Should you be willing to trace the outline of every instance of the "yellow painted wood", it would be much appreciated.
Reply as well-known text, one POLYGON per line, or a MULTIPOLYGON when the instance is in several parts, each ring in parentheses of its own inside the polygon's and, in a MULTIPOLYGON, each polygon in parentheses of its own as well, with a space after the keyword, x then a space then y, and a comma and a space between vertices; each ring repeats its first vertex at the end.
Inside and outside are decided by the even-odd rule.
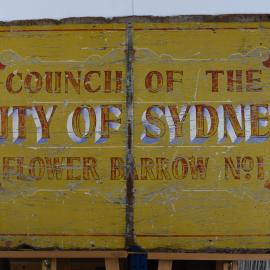
MULTIPOLYGON (((151 144, 142 142, 145 130, 142 121, 142 116, 150 106, 156 105, 165 110, 169 106, 176 106, 179 114, 181 106, 201 104, 208 105, 216 109, 223 104, 239 105, 260 104, 269 104, 269 79, 270 73, 267 61, 269 57, 269 23, 196 23, 162 24, 134 24, 134 37, 135 61, 133 66, 134 76, 134 155, 138 176, 135 182, 136 197, 135 204, 135 225, 136 243, 146 249, 161 248, 191 250, 199 249, 217 251, 229 249, 263 249, 269 247, 270 234, 269 175, 269 138, 259 143, 251 143, 244 141, 233 144, 229 137, 219 144, 216 133, 203 143, 190 143, 190 116, 188 115, 182 127, 183 136, 178 142, 170 143, 168 117, 161 114, 160 118, 152 112, 155 118, 152 123, 160 129, 163 134, 159 140, 151 144), (225 158, 232 158, 235 165, 237 157, 241 160, 248 156, 254 163, 254 169, 246 172, 240 164, 240 179, 235 179, 229 170, 227 178, 225 168, 225 158), (243 87, 241 92, 227 90, 228 85, 227 70, 241 70, 243 75, 243 87), (262 91, 246 91, 246 70, 261 70, 260 81, 257 85, 262 91), (190 163, 199 158, 208 159, 206 176, 192 175, 190 163), (175 177, 176 171, 173 171, 173 162, 178 158, 185 159, 188 171, 183 179, 175 177), (218 92, 212 92, 211 77, 205 73, 210 70, 224 71, 224 76, 220 75, 218 92), (162 86, 157 89, 157 75, 154 76, 152 91, 146 88, 146 75, 151 72, 159 72, 162 77, 162 86), (175 73, 172 91, 167 90, 167 71, 182 71, 184 76, 175 73), (264 176, 258 180, 257 157, 264 157, 264 176), (168 175, 162 173, 161 160, 166 161, 168 175), (143 163, 143 159, 148 161, 148 166, 143 163)), ((269 131, 269 123, 260 129, 261 134, 269 131)), ((182 173, 180 166, 178 173, 182 173)), ((171 123, 171 129, 175 128, 171 123)))
MULTIPOLYGON (((18 173, 15 160, 10 161, 9 179, 1 178, 0 215, 0 248, 15 248, 22 245, 32 246, 37 248, 86 249, 120 249, 124 247, 125 218, 125 180, 111 180, 111 156, 125 157, 125 85, 125 25, 102 24, 104 25, 81 25, 0 27, 0 61, 1 65, 0 76, 0 106, 43 106, 45 112, 52 106, 57 106, 50 125, 50 139, 44 143, 37 143, 37 130, 32 116, 26 116, 26 139, 20 144, 12 144, 12 120, 9 116, 9 134, 5 143, 1 144, 0 163, 0 172, 3 176, 3 157, 23 158, 23 176, 17 180, 18 173), (116 105, 122 105, 121 120, 122 124, 117 132, 110 128, 110 138, 106 143, 95 144, 95 133, 84 142, 79 144, 71 140, 67 128, 68 117, 77 107, 85 105, 94 109, 101 105, 116 105), (31 176, 31 160, 36 157, 44 163, 48 158, 51 163, 56 157, 60 162, 58 168, 63 170, 62 175, 53 176, 46 165, 40 179, 31 176), (112 71, 112 87, 115 87, 115 71, 122 71, 122 89, 118 92, 105 93, 105 71, 112 71), (83 173, 84 167, 83 157, 95 158, 97 175, 84 177, 83 173), (100 72, 94 74, 90 85, 94 89, 101 87, 99 92, 88 92, 84 86, 86 74, 91 71, 100 72), (80 89, 76 90, 70 81, 65 87, 66 72, 71 72, 74 76, 76 82, 81 73, 80 89), (31 72, 38 72, 41 77, 41 90, 36 84, 40 77, 32 79, 30 91, 27 87, 27 75, 31 72), (53 72, 52 93, 46 90, 46 72, 53 72), (13 74, 12 88, 16 94, 7 91, 6 82, 9 74, 13 74), (55 75, 61 71, 61 88, 55 90, 55 75), (73 164, 68 165, 67 158, 75 158, 73 164), (72 168, 73 175, 67 175, 72 168)), ((36 163, 34 174, 39 174, 36 163)), ((81 129, 85 129, 81 118, 81 129)), ((110 114, 111 119, 118 118, 110 114)))

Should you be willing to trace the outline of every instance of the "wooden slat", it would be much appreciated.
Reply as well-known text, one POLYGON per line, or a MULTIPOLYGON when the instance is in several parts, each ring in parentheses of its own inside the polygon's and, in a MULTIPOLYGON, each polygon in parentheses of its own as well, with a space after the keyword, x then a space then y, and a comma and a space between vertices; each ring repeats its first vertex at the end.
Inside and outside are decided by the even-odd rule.
POLYGON ((57 259, 53 258, 55 259, 42 260, 42 270, 57 270, 57 259))
POLYGON ((38 258, 42 259, 51 258, 126 258, 128 253, 125 251, 0 251, 0 258, 38 258))
POLYGON ((158 270, 171 270, 172 268, 172 260, 159 260, 158 266, 158 270))
POLYGON ((72 264, 71 261, 73 260, 69 259, 58 259, 57 262, 57 270, 71 270, 72 265, 70 264, 72 264))
POLYGON ((216 270, 228 270, 226 269, 227 265, 226 266, 227 262, 225 261, 216 261, 216 270))
POLYGON ((148 253, 148 259, 153 260, 215 260, 226 261, 247 260, 270 260, 270 254, 256 254, 252 253, 246 254, 240 254, 218 253, 176 253, 156 252, 152 252, 148 253))
POLYGON ((223 270, 232 270, 230 267, 231 263, 230 265, 230 262, 224 262, 223 265, 223 270))
MULTIPOLYGON (((0 251, 0 258, 37 258, 41 259, 48 258, 126 258, 129 252, 125 251, 30 251, 0 251)), ((252 253, 246 254, 239 254, 217 253, 176 253, 154 252, 148 252, 148 259, 153 260, 213 260, 224 261, 247 260, 270 260, 270 254, 256 254, 252 253)))
POLYGON ((108 270, 118 270, 120 269, 119 265, 119 261, 118 259, 106 258, 105 261, 105 269, 108 270))
POLYGON ((57 270, 57 259, 53 258, 52 260, 51 258, 51 266, 50 270, 57 270))
POLYGON ((48 265, 49 261, 48 263, 48 260, 42 260, 41 265, 42 265, 41 268, 43 270, 49 270, 48 265))
POLYGON ((18 259, 16 261, 12 260, 10 263, 10 265, 1 265, 0 268, 2 270, 8 270, 6 269, 13 270, 40 270, 40 260, 36 260, 22 259, 23 260, 18 259))
POLYGON ((237 270, 238 268, 238 262, 237 261, 233 261, 232 264, 232 270, 237 270))
POLYGON ((237 261, 233 261, 227 262, 229 261, 224 262, 220 261, 220 265, 219 269, 216 270, 237 270, 238 268, 238 263, 237 261))

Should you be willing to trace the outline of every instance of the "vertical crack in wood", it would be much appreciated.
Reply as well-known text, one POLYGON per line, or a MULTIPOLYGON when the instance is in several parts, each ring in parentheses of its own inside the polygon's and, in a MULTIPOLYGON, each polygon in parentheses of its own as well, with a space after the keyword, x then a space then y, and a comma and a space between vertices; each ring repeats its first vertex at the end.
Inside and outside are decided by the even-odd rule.
POLYGON ((133 142, 133 64, 133 28, 131 23, 128 23, 126 30, 126 113, 127 117, 126 122, 126 135, 127 139, 126 154, 126 165, 125 169, 126 183, 126 240, 125 238, 127 248, 134 245, 134 171, 133 148, 132 150, 133 142))

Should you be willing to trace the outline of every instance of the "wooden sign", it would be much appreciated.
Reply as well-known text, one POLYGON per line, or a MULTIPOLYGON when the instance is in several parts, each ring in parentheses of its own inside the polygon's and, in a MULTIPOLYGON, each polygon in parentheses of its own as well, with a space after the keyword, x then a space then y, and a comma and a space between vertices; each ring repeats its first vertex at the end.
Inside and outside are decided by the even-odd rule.
POLYGON ((270 134, 269 111, 270 54, 269 24, 248 23, 183 23, 181 24, 168 24, 138 25, 134 26, 134 48, 136 52, 134 64, 134 156, 136 164, 138 180, 134 180, 135 194, 135 223, 136 240, 139 245, 149 249, 160 248, 194 250, 202 249, 211 251, 241 249, 269 249, 270 201, 269 138, 270 134))
POLYGON ((0 60, 2 67, 0 72, 1 90, 0 96, 1 108, 1 156, 0 231, 2 248, 27 247, 73 249, 90 249, 101 248, 110 249, 123 248, 125 241, 125 180, 113 181, 110 167, 114 156, 125 158, 125 28, 121 25, 61 25, 63 26, 1 27, 0 32, 0 60))
POLYGON ((270 48, 269 23, 196 23, 161 24, 157 23, 14 26, 1 26, 0 31, 0 171, 1 176, 0 205, 0 249, 18 249, 26 247, 40 249, 124 249, 135 245, 148 250, 168 249, 178 251, 240 251, 269 249, 270 229, 270 169, 269 165, 270 109, 270 48))

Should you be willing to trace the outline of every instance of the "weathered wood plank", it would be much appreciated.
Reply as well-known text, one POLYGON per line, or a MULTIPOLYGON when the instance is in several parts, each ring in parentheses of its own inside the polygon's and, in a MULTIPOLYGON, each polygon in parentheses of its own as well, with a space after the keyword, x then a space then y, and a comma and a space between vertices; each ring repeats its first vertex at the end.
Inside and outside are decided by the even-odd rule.
POLYGON ((128 253, 126 252, 128 251, 115 251, 111 250, 113 251, 0 251, 0 258, 126 258, 128 253))
POLYGON ((237 261, 233 261, 232 264, 232 270, 238 270, 238 262, 237 261))
MULTIPOLYGON (((182 22, 176 23, 143 23, 115 24, 0 26, 0 116, 1 120, 0 187, 0 220, 6 220, 1 225, 0 250, 28 249, 99 250, 121 250, 136 244, 143 250, 172 250, 180 252, 255 252, 266 253, 270 250, 269 217, 269 156, 270 122, 269 87, 270 83, 269 22, 227 22, 209 23, 182 22)), ((70 256, 89 256, 83 253, 70 256)))
POLYGON ((11 112, 1 127, 8 127, 7 132, 1 140, 0 169, 1 178, 0 219, 5 221, 1 226, 0 249, 15 249, 24 246, 36 249, 82 249, 86 250, 107 249, 115 250, 125 248, 125 194, 126 183, 121 175, 115 175, 110 168, 113 156, 118 160, 125 160, 126 133, 125 124, 125 77, 126 63, 125 59, 126 37, 124 24, 74 25, 52 25, 20 26, 15 28, 11 37, 10 27, 0 26, 1 43, 0 48, 0 107, 3 118, 6 108, 11 112), (87 121, 90 126, 85 138, 81 137, 83 129, 87 128, 87 121), (105 118, 109 121, 106 125, 100 124, 105 118), (81 115, 83 111, 88 112, 88 118, 81 115))
POLYGON ((118 259, 106 258, 105 261, 105 266, 106 270, 120 270, 119 264, 119 260, 118 259))
POLYGON ((225 261, 250 260, 270 260, 270 254, 266 254, 260 253, 262 254, 248 253, 220 253, 186 253, 164 252, 149 252, 147 255, 148 259, 153 260, 202 260, 225 261))
POLYGON ((159 260, 158 265, 158 270, 172 270, 172 265, 173 261, 171 260, 159 260))
POLYGON ((42 260, 42 270, 57 270, 57 259, 53 258, 54 259, 50 259, 42 260))
MULTIPOLYGON (((269 231, 270 217, 269 190, 270 186, 268 176, 270 171, 269 154, 270 129, 269 121, 270 109, 268 100, 270 79, 269 37, 261 34, 260 23, 198 23, 189 22, 181 24, 133 24, 134 36, 135 60, 133 65, 134 83, 134 159, 137 175, 133 185, 136 191, 134 215, 135 242, 144 249, 159 249, 166 248, 181 251, 195 251, 224 252, 229 251, 247 252, 252 249, 264 253, 269 247, 270 236, 269 231), (267 125, 254 128, 257 124, 256 117, 251 117, 263 102, 261 117, 266 117, 267 125), (258 80, 249 83, 250 74, 258 80)), ((264 31, 270 33, 270 22, 264 24, 264 31)))

